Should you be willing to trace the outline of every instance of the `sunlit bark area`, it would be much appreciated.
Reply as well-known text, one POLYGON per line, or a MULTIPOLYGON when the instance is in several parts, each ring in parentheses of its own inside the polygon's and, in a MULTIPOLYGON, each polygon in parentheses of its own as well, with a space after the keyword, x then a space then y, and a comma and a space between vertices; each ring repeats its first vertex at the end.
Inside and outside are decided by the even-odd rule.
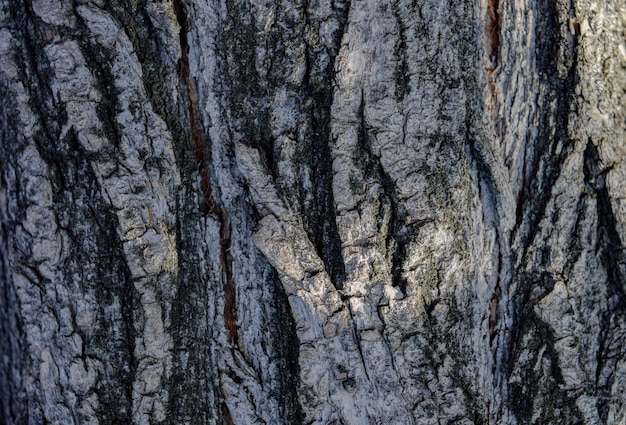
POLYGON ((318 425, 503 424, 621 424, 626 419, 626 4, 621 0, 0 0, 0 424, 314 424, 318 425))

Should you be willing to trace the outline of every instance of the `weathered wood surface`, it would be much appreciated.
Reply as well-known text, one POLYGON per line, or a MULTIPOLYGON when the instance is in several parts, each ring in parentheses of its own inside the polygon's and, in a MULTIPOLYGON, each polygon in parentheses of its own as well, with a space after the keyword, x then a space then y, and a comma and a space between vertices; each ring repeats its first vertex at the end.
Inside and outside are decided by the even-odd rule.
POLYGON ((626 5, 623 0, 456 0, 280 0, 0 0, 0 422, 7 424, 517 424, 618 424, 626 422, 626 109, 626 5))

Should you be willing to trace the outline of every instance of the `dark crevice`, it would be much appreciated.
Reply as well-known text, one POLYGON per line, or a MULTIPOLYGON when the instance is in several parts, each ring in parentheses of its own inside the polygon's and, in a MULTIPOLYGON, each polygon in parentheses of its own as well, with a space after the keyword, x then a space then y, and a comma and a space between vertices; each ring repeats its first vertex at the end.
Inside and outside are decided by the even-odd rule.
MULTIPOLYGON (((521 254, 512 279, 516 284, 516 293, 512 294, 513 306, 513 360, 527 352, 539 353, 541 346, 524 347, 527 336, 533 326, 538 326, 542 335, 541 343, 548 347, 545 353, 550 359, 551 373, 535 373, 531 367, 525 367, 526 373, 533 376, 523 380, 523 384, 510 384, 510 401, 519 420, 527 423, 530 419, 525 405, 515 398, 525 397, 530 400, 537 398, 534 394, 545 391, 540 387, 554 387, 553 391, 547 394, 542 418, 547 418, 551 422, 564 421, 568 423, 578 423, 582 420, 573 400, 563 391, 558 358, 554 351, 554 337, 550 328, 535 315, 533 305, 547 295, 554 287, 554 277, 544 272, 526 273, 528 269, 547 268, 550 260, 549 248, 540 249, 537 257, 533 248, 537 237, 543 229, 541 222, 545 217, 549 204, 554 197, 553 188, 559 178, 566 159, 571 154, 574 144, 569 135, 569 117, 577 108, 575 91, 579 80, 577 67, 578 55, 577 39, 563 32, 556 3, 548 0, 539 0, 536 4, 538 16, 542 17, 535 26, 535 56, 540 83, 548 88, 545 98, 541 104, 554 106, 538 110, 538 133, 534 140, 527 140, 528 148, 524 154, 523 173, 516 214, 516 221, 511 235, 512 243, 520 247, 521 254)), ((571 269, 581 251, 579 235, 575 235, 572 242, 572 249, 568 254, 566 269, 571 269)), ((579 209, 585 209, 586 202, 583 195, 579 201, 579 209)), ((550 220, 556 225, 559 210, 550 220)), ((585 154, 592 156, 591 151, 585 154)))
POLYGON ((502 26, 499 8, 500 8, 500 0, 488 0, 487 4, 486 23, 485 31, 487 40, 487 53, 490 62, 486 64, 490 101, 488 105, 488 110, 496 138, 502 138, 505 132, 506 123, 500 111, 502 104, 502 95, 497 86, 497 75, 495 71, 499 66, 501 59, 501 38, 502 26))
POLYGON ((234 425, 234 422, 229 408, 226 402, 222 402, 221 407, 223 423, 225 425, 234 425))
POLYGON ((24 23, 17 38, 23 43, 21 49, 25 54, 17 58, 17 64, 20 69, 24 85, 29 97, 29 105, 40 119, 41 131, 35 138, 38 143, 38 149, 42 156, 52 157, 51 152, 54 148, 54 142, 60 132, 60 123, 64 121, 64 111, 55 104, 50 84, 53 73, 44 50, 45 44, 41 41, 42 37, 40 25, 44 25, 42 21, 37 17, 31 7, 29 2, 25 0, 23 9, 16 5, 13 18, 14 21, 24 23))
POLYGON ((74 318, 75 332, 81 336, 84 344, 81 356, 85 358, 97 358, 102 360, 106 371, 106 378, 96 384, 95 390, 101 402, 100 418, 115 421, 130 415, 132 410, 132 381, 137 365, 134 355, 136 335, 134 327, 136 320, 134 306, 140 303, 131 281, 131 274, 125 261, 122 244, 117 233, 119 225, 116 215, 106 204, 86 153, 82 148, 73 129, 69 130, 62 142, 51 145, 57 150, 55 159, 48 162, 51 179, 60 183, 53 186, 55 211, 59 225, 67 234, 73 247, 62 265, 70 285, 76 285, 81 281, 81 291, 95 291, 98 322, 106 325, 87 330, 79 328, 74 318), (106 307, 112 304, 119 305, 117 320, 113 323, 106 307), (117 334, 123 336, 117 340, 112 340, 111 336, 117 334))
MULTIPOLYGON (((165 62, 160 52, 163 48, 147 13, 145 1, 139 0, 137 13, 131 11, 129 3, 117 1, 111 6, 118 19, 122 22, 142 64, 144 83, 154 109, 165 121, 173 137, 174 151, 182 183, 176 198, 176 243, 179 265, 176 296, 171 305, 171 327, 174 349, 173 357, 174 367, 168 385, 171 395, 167 415, 169 421, 173 423, 211 423, 221 411, 220 400, 215 398, 216 362, 212 348, 217 331, 206 304, 213 301, 212 289, 207 284, 206 265, 198 262, 198 257, 211 256, 198 236, 198 232, 206 231, 206 215, 217 216, 220 227, 220 263, 228 265, 222 268, 225 284, 223 288, 225 299, 234 294, 230 273, 230 257, 226 251, 230 245, 229 228, 225 215, 214 205, 210 180, 211 152, 204 138, 204 132, 201 120, 195 83, 189 69, 189 40, 190 24, 186 2, 178 0, 173 2, 175 16, 180 27, 179 35, 181 55, 177 64, 165 62), (179 84, 171 88, 163 77, 173 72, 177 73, 179 84), (200 190, 195 189, 196 180, 200 181, 200 190), (189 326, 191 318, 195 326, 189 326)), ((234 303, 230 299, 225 309, 232 309, 234 303)))
POLYGON ((482 203, 483 215, 482 219, 495 233, 494 249, 498 250, 497 257, 497 270, 495 278, 496 280, 493 290, 493 294, 490 302, 490 316, 489 322, 490 336, 492 342, 495 335, 496 316, 497 305, 499 301, 501 288, 500 275, 503 265, 503 259, 501 243, 501 235, 499 234, 500 224, 498 218, 499 212, 501 209, 499 196, 492 170, 490 166, 483 156, 480 150, 481 148, 470 129, 470 123, 468 119, 466 134, 466 150, 469 164, 475 175, 475 183, 472 185, 478 189, 478 194, 482 203), (485 209, 487 213, 485 216, 485 209))
MULTIPOLYGON (((573 145, 568 132, 570 114, 575 106, 575 90, 578 82, 577 67, 577 47, 570 37, 559 35, 558 12, 554 3, 545 0, 541 0, 536 4, 542 18, 536 23, 535 34, 538 40, 535 51, 538 70, 542 79, 541 83, 550 88, 543 104, 557 106, 539 110, 538 134, 535 139, 526 141, 529 146, 524 153, 522 183, 518 197, 516 209, 516 222, 511 234, 512 244, 522 247, 512 279, 517 290, 511 296, 511 310, 513 325, 511 331, 513 357, 519 356, 524 348, 520 346, 529 318, 533 311, 533 305, 547 295, 554 288, 554 278, 548 274, 541 272, 526 273, 528 269, 538 269, 537 260, 535 254, 529 255, 537 236, 542 230, 541 222, 544 218, 550 201, 553 197, 553 188, 559 177, 566 158, 570 155, 573 145), (567 72, 560 74, 557 61, 559 45, 570 43, 565 60, 567 72)), ((522 385, 511 385, 511 395, 515 397, 520 396, 519 391, 525 392, 534 391, 532 381, 522 385)), ((525 418, 524 407, 515 405, 518 418, 525 418)), ((541 254, 542 261, 549 261, 549 254, 541 254)), ((553 397, 566 397, 562 391, 558 391, 553 397)), ((576 416, 576 410, 572 407, 569 414, 572 418, 576 416)), ((558 369, 556 357, 551 364, 558 369)), ((574 260, 570 256, 569 263, 573 264, 574 260)))
POLYGON ((397 202, 393 196, 395 192, 395 186, 389 176, 382 169, 382 164, 381 167, 380 180, 384 195, 380 203, 387 203, 390 208, 390 213, 389 222, 391 225, 386 236, 386 245, 387 251, 391 253, 391 264, 392 286, 398 288, 401 292, 404 298, 407 296, 407 289, 408 281, 404 274, 404 262, 407 257, 406 246, 412 240, 411 236, 417 236, 417 232, 411 232, 408 235, 406 230, 410 228, 405 225, 405 218, 399 215, 397 202))
POLYGON ((189 46, 188 35, 190 29, 187 6, 180 0, 174 0, 173 4, 177 20, 180 26, 179 36, 181 47, 181 56, 179 64, 181 76, 186 86, 189 118, 190 122, 192 143, 199 169, 203 199, 202 207, 204 213, 214 216, 218 220, 220 227, 220 260, 224 277, 224 320, 230 341, 234 347, 238 347, 238 336, 236 291, 232 274, 232 260, 230 252, 230 222, 227 212, 221 204, 214 200, 219 197, 215 194, 211 182, 212 163, 210 142, 204 133, 202 121, 200 114, 199 99, 195 82, 190 73, 189 62, 189 46))
MULTIPOLYGON (((325 68, 320 67, 318 54, 310 45, 305 47, 306 72, 302 87, 309 99, 304 107, 308 109, 310 123, 305 137, 307 142, 305 159, 309 168, 312 187, 312 192, 304 195, 308 200, 302 204, 305 231, 323 262, 335 288, 339 289, 343 288, 346 277, 340 238, 336 223, 336 215, 333 191, 333 173, 330 148, 329 144, 331 136, 330 128, 333 97, 334 60, 339 51, 340 44, 347 21, 348 7, 339 10, 335 4, 339 29, 334 33, 333 42, 329 52, 330 60, 325 68)), ((308 2, 304 2, 303 9, 306 27, 312 25, 308 11, 308 2)))
POLYGON ((511 351, 513 355, 520 350, 519 345, 521 340, 524 324, 524 318, 528 316, 528 311, 533 311, 533 307, 550 293, 554 289, 555 283, 554 277, 549 272, 534 272, 530 273, 520 273, 515 276, 516 283, 515 287, 516 289, 512 296, 514 323, 518 323, 521 325, 511 328, 511 351))
MULTIPOLYGON (((0 356, 3 360, 0 364, 0 418, 4 418, 7 425, 28 423, 24 389, 21 377, 24 373, 23 345, 24 334, 19 312, 20 308, 11 275, 9 264, 9 252, 10 234, 14 234, 13 225, 10 224, 9 211, 0 208, 0 356)), ((13 138, 9 133, 13 133, 15 129, 12 123, 18 122, 18 117, 13 116, 9 119, 9 115, 14 108, 10 108, 12 102, 3 102, 0 107, 0 196, 8 196, 9 188, 7 184, 6 175, 8 168, 7 159, 13 138)), ((5 86, 4 82, 0 82, 0 99, 9 99, 8 90, 5 86)))
POLYGON ((623 308, 624 288, 626 280, 623 270, 625 264, 624 257, 624 247, 617 229, 617 223, 608 191, 605 181, 606 175, 613 167, 603 167, 597 148, 589 139, 583 156, 584 160, 583 170, 586 184, 596 195, 598 241, 597 250, 601 252, 602 263, 607 271, 609 281, 610 295, 619 295, 621 300, 618 307, 623 308))
POLYGON ((109 0, 104 7, 120 22, 128 38, 132 43, 142 69, 143 84, 150 99, 152 107, 166 122, 175 139, 175 143, 184 138, 184 130, 178 119, 177 111, 173 110, 172 105, 176 104, 175 95, 164 77, 175 72, 175 64, 166 62, 166 56, 162 53, 167 50, 167 46, 162 43, 158 28, 153 23, 147 11, 147 0, 136 0, 134 6, 127 0, 109 0))
POLYGON ((281 282, 277 271, 267 262, 265 279, 269 287, 273 288, 272 301, 276 314, 276 320, 269 324, 274 334, 273 345, 279 359, 278 366, 281 376, 275 397, 278 401, 279 413, 285 424, 292 425, 303 424, 304 414, 298 398, 298 387, 300 383, 299 349, 300 345, 297 335, 296 324, 292 314, 289 301, 281 282))
MULTIPOLYGON (((119 103, 118 98, 118 90, 115 86, 115 79, 111 67, 110 58, 113 54, 110 50, 105 48, 96 42, 86 24, 81 17, 77 13, 77 33, 75 39, 85 60, 86 67, 91 71, 91 75, 94 77, 95 87, 100 95, 101 99, 96 106, 96 111, 98 116, 98 120, 103 129, 104 135, 111 143, 115 147, 119 146, 121 139, 121 132, 116 121, 119 103)), ((98 155, 112 154, 110 152, 103 152, 98 155)))
MULTIPOLYGON (((98 325, 89 331, 80 328, 74 322, 75 332, 83 338, 83 358, 94 358, 102 361, 105 372, 94 385, 99 400, 98 416, 108 423, 120 422, 132 415, 132 381, 135 373, 134 346, 135 341, 134 318, 135 293, 119 237, 115 231, 119 227, 115 213, 111 211, 102 197, 98 182, 89 162, 89 156, 82 148, 72 128, 63 140, 59 139, 61 126, 67 119, 64 106, 56 103, 52 91, 53 71, 48 62, 42 32, 49 27, 36 17, 29 2, 24 1, 23 8, 14 7, 14 21, 24 23, 17 38, 23 43, 20 67, 24 85, 29 94, 30 104, 40 123, 40 130, 34 137, 38 152, 47 165, 53 196, 53 209, 59 225, 70 239, 70 252, 61 267, 70 292, 94 293, 98 301, 96 315, 98 325), (120 319, 113 321, 104 307, 119 302, 120 319), (111 338, 118 332, 123 336, 119 341, 111 338), (84 253, 93 253, 88 257, 84 253)), ((107 62, 103 56, 89 56, 95 50, 80 43, 87 31, 79 19, 77 29, 72 35, 77 39, 89 65, 107 62)), ((113 77, 105 66, 93 73, 100 85, 111 84, 113 77)), ((105 125, 115 115, 108 110, 101 117, 105 125)), ((108 103, 106 85, 101 88, 106 102, 110 107, 117 102, 111 99, 108 103)), ((51 312, 55 315, 59 314, 55 307, 51 312)))
POLYGON ((410 93, 410 79, 409 68, 407 60, 407 46, 406 33, 407 29, 398 3, 393 3, 393 11, 398 27, 398 40, 395 47, 395 54, 396 58, 399 58, 399 63, 396 67, 395 72, 395 98, 401 101, 410 93))
POLYGON ((378 305, 376 308, 377 315, 383 327, 381 332, 381 336, 386 350, 389 356, 391 363, 392 369, 398 374, 398 370, 397 368, 393 349, 390 342, 387 334, 384 330, 387 328, 382 311, 381 312, 382 305, 378 305))
POLYGON ((207 284, 206 271, 203 265, 198 263, 198 255, 206 254, 197 234, 205 228, 197 223, 203 222, 203 213, 198 209, 194 190, 185 186, 177 201, 178 218, 177 225, 177 244, 180 268, 176 299, 172 304, 171 321, 173 344, 175 348, 173 373, 169 383, 171 393, 177 395, 170 398, 168 419, 173 423, 185 423, 192 420, 198 423, 209 423, 215 420, 213 413, 219 411, 219 402, 213 399, 214 385, 216 381, 215 362, 211 347, 214 340, 213 321, 206 306, 212 298, 208 291, 212 289, 207 284), (192 317, 194 326, 188 326, 192 317))
POLYGON ((230 251, 231 244, 230 233, 230 224, 224 210, 220 208, 218 218, 220 225, 220 260, 225 279, 223 288, 224 290, 224 320, 228 333, 229 339, 234 347, 238 347, 239 343, 237 317, 237 309, 236 290, 232 273, 232 257, 230 251))
POLYGON ((309 238, 323 262, 335 288, 342 289, 346 277, 340 238, 336 224, 336 216, 332 186, 333 172, 329 145, 330 131, 330 106, 332 102, 332 91, 325 89, 315 94, 317 99, 311 107, 311 122, 309 167, 312 186, 311 200, 303 204, 304 227, 309 238))
MULTIPOLYGON (((471 130, 471 113, 466 124, 466 151, 474 182, 472 186, 477 188, 482 210, 482 222, 494 232, 493 248, 496 252, 483 253, 483 255, 496 255, 496 269, 491 276, 484 276, 491 279, 490 286, 491 294, 488 307, 488 326, 489 346, 492 351, 493 361, 492 372, 494 389, 501 391, 508 385, 502 382, 508 378, 501 376, 507 373, 507 364, 512 355, 512 341, 510 329, 501 324, 509 318, 503 317, 509 310, 509 305, 503 305, 503 297, 508 289, 509 282, 505 278, 504 270, 508 269, 510 259, 506 254, 508 247, 504 246, 499 217, 502 208, 498 190, 492 169, 482 150, 486 148, 481 146, 471 130)), ((497 405, 488 405, 487 410, 490 416, 497 416, 502 414, 504 403, 497 403, 497 405)))
POLYGON ((519 319, 519 332, 514 341, 515 348, 508 365, 508 374, 520 374, 519 379, 509 384, 508 402, 520 423, 525 424, 538 423, 532 421, 533 416, 538 414, 536 400, 542 400, 539 416, 542 423, 562 423, 575 424, 583 422, 583 418, 577 407, 575 399, 562 389, 566 384, 559 365, 559 356, 555 344, 555 335, 550 326, 546 323, 531 309, 527 309, 519 319))
POLYGON ((500 0, 488 0, 487 6, 486 29, 489 45, 489 57, 492 62, 491 69, 497 68, 500 59, 501 29, 501 21, 499 9, 500 5, 500 0))
POLYGON ((181 57, 179 60, 179 70, 186 89, 186 98, 188 109, 188 115, 190 132, 191 138, 189 147, 193 150, 198 166, 198 170, 200 177, 202 200, 201 207, 203 212, 207 214, 212 212, 215 207, 212 197, 209 170, 211 158, 210 157, 210 150, 204 140, 204 132, 200 114, 198 95, 195 82, 190 73, 189 62, 189 53, 188 34, 190 30, 187 13, 187 7, 182 0, 173 0, 173 6, 177 20, 180 27, 179 36, 181 51, 181 57))
POLYGON ((538 21, 535 29, 537 41, 535 52, 538 70, 543 79, 542 83, 550 88, 543 105, 556 105, 554 109, 539 110, 538 136, 532 141, 533 146, 526 151, 532 153, 524 157, 523 183, 517 210, 517 220, 512 232, 512 241, 519 240, 523 248, 522 257, 525 261, 530 261, 526 255, 537 234, 541 230, 540 221, 544 218, 547 207, 552 196, 552 189, 560 174, 564 163, 574 146, 569 134, 569 116, 577 107, 575 102, 576 96, 575 92, 579 79, 577 67, 578 55, 577 40, 566 36, 560 36, 559 16, 554 3, 547 0, 541 0, 536 4, 542 18, 538 21), (559 47, 562 43, 568 46, 564 60, 567 72, 559 71, 558 57, 559 47))
POLYGON ((138 363, 134 356, 136 335, 134 324, 140 319, 140 311, 136 308, 140 303, 139 296, 132 283, 130 271, 126 262, 122 243, 117 233, 119 226, 117 216, 106 204, 86 153, 82 148, 74 131, 70 130, 60 145, 65 149, 57 151, 56 159, 48 163, 51 174, 64 182, 55 189, 54 204, 59 223, 69 237, 73 248, 63 265, 65 276, 82 276, 79 280, 68 278, 68 282, 82 282, 84 291, 94 291, 98 301, 97 306, 98 323, 104 324, 92 330, 81 329, 76 325, 76 331, 83 339, 83 358, 97 358, 103 362, 106 377, 96 383, 95 390, 100 401, 99 416, 104 422, 116 423, 132 415, 132 385, 138 363), (106 306, 119 303, 119 318, 113 323, 106 306), (121 335, 120 339, 111 338, 117 333, 121 335), (121 328, 115 329, 115 324, 121 328))
POLYGON ((583 157, 583 172, 586 186, 595 195, 596 201, 597 225, 597 236, 596 249, 607 275, 607 306, 601 313, 600 331, 597 337, 598 347, 596 354, 596 370, 595 383, 597 400, 596 407, 603 423, 607 423, 610 406, 609 401, 615 375, 613 371, 620 353, 615 354, 616 348, 614 339, 616 330, 623 326, 623 319, 626 315, 626 294, 624 285, 626 284, 624 247, 617 229, 617 224, 605 180, 607 174, 612 168, 603 166, 597 147, 589 139, 583 157))
POLYGON ((524 150, 523 154, 522 171, 521 183, 518 195, 517 194, 515 215, 516 217, 515 226, 513 232, 514 234, 518 226, 523 223, 524 215, 524 204, 526 203, 528 196, 527 191, 528 193, 527 181, 525 173, 526 171, 526 150, 524 150))
MULTIPOLYGON (((272 121, 271 99, 275 96, 276 90, 289 84, 285 82, 285 69, 290 66, 286 61, 288 44, 293 42, 285 38, 283 25, 292 27, 297 24, 291 21, 292 17, 281 8, 277 8, 274 26, 260 38, 249 3, 226 0, 227 14, 223 30, 219 37, 220 70, 221 76, 219 83, 225 110, 223 117, 231 132, 229 136, 233 143, 242 143, 258 149, 262 164, 272 178, 279 194, 286 197, 289 189, 281 186, 281 178, 278 168, 278 153, 272 121), (272 55, 258 70, 255 48, 261 42, 272 55), (264 77, 259 76, 261 71, 265 73, 264 77)), ((270 364, 281 372, 269 383, 259 376, 259 384, 266 385, 267 395, 277 402, 280 415, 275 423, 302 424, 304 417, 297 392, 299 384, 299 342, 297 338, 295 324, 285 292, 276 270, 271 267, 264 256, 258 253, 258 258, 249 260, 265 268, 265 291, 271 303, 261 307, 267 315, 263 327, 267 326, 272 336, 267 346, 263 345, 261 351, 269 356, 270 364)), ((234 316, 229 319, 229 311, 235 312, 234 286, 232 286, 232 296, 226 297, 225 320, 235 321, 234 316)), ((242 199, 251 222, 257 222, 260 216, 254 204, 250 205, 242 199)), ((309 129, 297 128, 283 135, 292 138, 299 138, 309 129)), ((230 253, 224 242, 222 250, 225 268, 230 261, 230 253)), ((324 107, 325 98, 321 98, 317 101, 319 109, 324 107)), ((222 411, 224 418, 228 420, 228 412, 222 411)), ((226 241, 226 236, 222 230, 222 242, 226 241)), ((301 105, 302 99, 297 98, 296 103, 301 105)), ((246 182, 240 182, 245 191, 246 182)))
POLYGON ((353 340, 355 343, 363 369, 365 375, 368 381, 370 381, 370 378, 362 347, 361 338, 360 333, 357 327, 357 321, 354 316, 351 305, 350 304, 350 300, 346 298, 344 300, 350 316, 350 321, 352 325, 352 332, 353 340))
MULTIPOLYGON (((25 360, 23 356, 24 339, 23 324, 19 315, 20 307, 11 276, 9 260, 9 248, 14 231, 14 226, 11 222, 11 212, 0 207, 0 349, 4 359, 0 363, 0 418, 4 418, 6 425, 19 425, 28 423, 26 396, 22 379, 25 360)), ((10 196, 11 189, 8 185, 7 176, 9 169, 9 158, 13 156, 13 152, 17 131, 16 125, 20 119, 13 113, 16 109, 11 99, 10 92, 4 81, 0 81, 0 99, 5 99, 0 105, 0 196, 10 196)), ((0 206, 6 205, 2 200, 0 206)))
MULTIPOLYGON (((408 283, 407 279, 403 275, 403 263, 406 256, 406 252, 405 243, 396 243, 393 253, 391 266, 392 278, 392 286, 397 287, 405 298, 407 295, 407 287, 408 283)), ((390 246, 389 242, 387 246, 390 246)))

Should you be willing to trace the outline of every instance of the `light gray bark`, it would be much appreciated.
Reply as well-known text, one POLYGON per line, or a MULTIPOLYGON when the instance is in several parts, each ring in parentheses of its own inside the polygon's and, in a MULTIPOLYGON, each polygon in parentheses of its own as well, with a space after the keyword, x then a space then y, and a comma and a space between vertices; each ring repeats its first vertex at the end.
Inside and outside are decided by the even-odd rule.
POLYGON ((626 422, 626 160, 626 3, 622 0, 456 0, 272 0, 0 0, 0 223, 0 416, 6 424, 198 424, 535 424, 554 423, 618 424, 626 422))

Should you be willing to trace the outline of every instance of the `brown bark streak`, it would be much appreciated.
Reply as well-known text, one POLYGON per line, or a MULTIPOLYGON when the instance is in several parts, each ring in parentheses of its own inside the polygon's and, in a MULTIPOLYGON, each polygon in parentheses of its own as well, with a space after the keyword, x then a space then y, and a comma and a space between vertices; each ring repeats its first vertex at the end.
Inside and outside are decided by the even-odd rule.
POLYGON ((496 80, 495 71, 498 67, 500 62, 501 32, 501 19, 499 11, 500 4, 500 0, 488 0, 487 8, 486 27, 485 29, 488 43, 487 49, 489 56, 489 62, 487 66, 490 93, 491 95, 491 101, 488 106, 490 116, 497 136, 502 137, 504 133, 504 120, 499 116, 500 102, 500 94, 496 85, 496 80))
POLYGON ((489 0, 487 7, 487 15, 486 30, 490 47, 489 52, 493 66, 492 70, 496 68, 498 64, 498 59, 500 47, 501 26, 499 10, 499 0, 489 0))
POLYGON ((228 407, 226 403, 224 401, 221 405, 222 414, 224 423, 224 425, 234 425, 234 420, 233 422, 232 416, 228 407))
POLYGON ((194 80, 191 76, 189 66, 189 47, 187 34, 189 29, 186 7, 181 0, 174 0, 173 4, 177 20, 180 26, 179 38, 181 47, 180 70, 186 89, 189 102, 188 108, 191 130, 191 137, 201 180, 201 189, 203 197, 203 208, 205 213, 213 215, 217 218, 220 224, 220 261, 225 277, 224 290, 225 294, 224 315, 225 325, 229 334, 229 340, 237 346, 238 334, 235 290, 232 275, 232 259, 229 252, 230 248, 230 228, 227 214, 223 208, 213 200, 207 167, 210 161, 210 155, 206 154, 198 102, 198 96, 194 80))

